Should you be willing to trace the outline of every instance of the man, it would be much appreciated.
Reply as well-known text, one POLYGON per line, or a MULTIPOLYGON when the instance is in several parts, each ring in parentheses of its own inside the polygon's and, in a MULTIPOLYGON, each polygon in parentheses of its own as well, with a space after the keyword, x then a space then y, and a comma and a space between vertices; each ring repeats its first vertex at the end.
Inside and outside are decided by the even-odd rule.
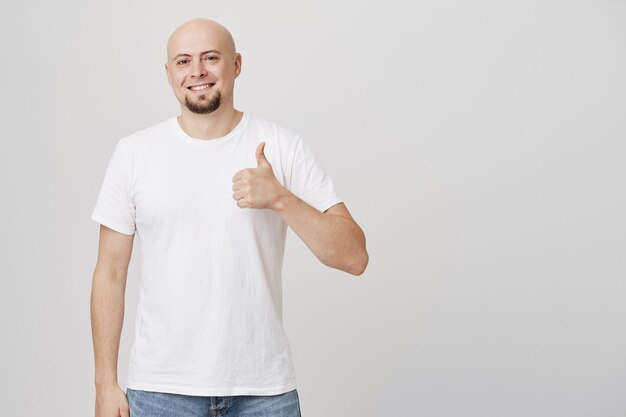
POLYGON ((234 81, 241 72, 242 58, 227 28, 209 19, 193 19, 178 27, 168 38, 166 72, 168 82, 180 104, 181 114, 119 140, 109 162, 91 218, 100 223, 99 253, 92 284, 91 309, 95 361, 96 417, 161 416, 256 415, 286 417, 301 415, 289 345, 282 326, 282 294, 281 273, 287 225, 300 237, 323 264, 356 275, 362 275, 368 262, 364 234, 335 190, 332 181, 301 136, 263 118, 233 108, 234 81), (126 394, 117 381, 117 358, 123 318, 126 277, 135 233, 141 243, 141 279, 135 338, 131 352, 126 394))

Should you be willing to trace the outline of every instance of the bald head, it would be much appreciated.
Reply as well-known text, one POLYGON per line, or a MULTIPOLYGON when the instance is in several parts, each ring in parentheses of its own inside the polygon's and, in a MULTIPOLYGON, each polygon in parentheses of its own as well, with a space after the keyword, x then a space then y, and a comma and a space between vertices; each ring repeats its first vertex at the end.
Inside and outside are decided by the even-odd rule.
POLYGON ((191 50, 210 44, 216 49, 218 49, 226 55, 230 57, 234 57, 236 53, 236 48, 234 40, 230 32, 224 26, 213 20, 204 18, 195 18, 184 23, 174 30, 168 39, 167 46, 167 57, 168 63, 175 56, 180 53, 192 53, 191 50))

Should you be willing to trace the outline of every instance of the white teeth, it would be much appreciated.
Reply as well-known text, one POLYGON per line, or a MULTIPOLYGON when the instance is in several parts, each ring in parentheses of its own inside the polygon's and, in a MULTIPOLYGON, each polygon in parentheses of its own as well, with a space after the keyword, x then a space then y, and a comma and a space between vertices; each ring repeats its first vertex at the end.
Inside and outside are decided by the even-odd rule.
POLYGON ((202 90, 207 88, 211 85, 210 84, 206 84, 204 85, 191 87, 192 90, 202 90))

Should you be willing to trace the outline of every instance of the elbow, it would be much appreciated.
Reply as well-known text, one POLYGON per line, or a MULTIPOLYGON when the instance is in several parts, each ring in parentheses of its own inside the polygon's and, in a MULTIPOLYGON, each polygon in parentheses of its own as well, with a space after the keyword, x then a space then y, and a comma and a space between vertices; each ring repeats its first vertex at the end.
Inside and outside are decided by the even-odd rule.
POLYGON ((365 271, 367 267, 369 261, 369 257, 367 251, 364 250, 362 254, 357 258, 358 260, 354 263, 352 269, 351 267, 350 273, 353 275, 358 276, 362 275, 365 271))
POLYGON ((365 271, 367 267, 369 260, 369 256, 366 247, 366 239, 362 229, 358 227, 360 233, 358 247, 358 256, 356 256, 351 273, 356 276, 362 275, 365 271))
POLYGON ((365 271, 369 261, 369 256, 366 247, 364 233, 359 229, 359 236, 346 246, 336 246, 329 248, 330 252, 327 252, 325 257, 319 259, 327 266, 341 270, 355 276, 361 276, 365 271), (326 262, 322 260, 323 258, 326 262))
POLYGON ((367 267, 369 260, 369 256, 366 247, 366 240, 363 232, 359 227, 360 233, 360 237, 358 246, 358 255, 354 257, 354 261, 350 273, 353 275, 358 276, 362 275, 365 271, 367 267))

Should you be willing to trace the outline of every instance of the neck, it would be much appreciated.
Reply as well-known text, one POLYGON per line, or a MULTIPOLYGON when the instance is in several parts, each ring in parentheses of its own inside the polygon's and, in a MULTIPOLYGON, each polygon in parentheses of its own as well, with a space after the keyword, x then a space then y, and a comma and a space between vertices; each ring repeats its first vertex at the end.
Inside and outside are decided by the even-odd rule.
POLYGON ((219 138, 224 136, 231 132, 242 118, 243 113, 237 110, 232 107, 228 108, 222 106, 213 112, 206 114, 199 114, 191 112, 185 107, 181 105, 181 114, 177 117, 179 125, 189 135, 195 138, 209 140, 219 138))

